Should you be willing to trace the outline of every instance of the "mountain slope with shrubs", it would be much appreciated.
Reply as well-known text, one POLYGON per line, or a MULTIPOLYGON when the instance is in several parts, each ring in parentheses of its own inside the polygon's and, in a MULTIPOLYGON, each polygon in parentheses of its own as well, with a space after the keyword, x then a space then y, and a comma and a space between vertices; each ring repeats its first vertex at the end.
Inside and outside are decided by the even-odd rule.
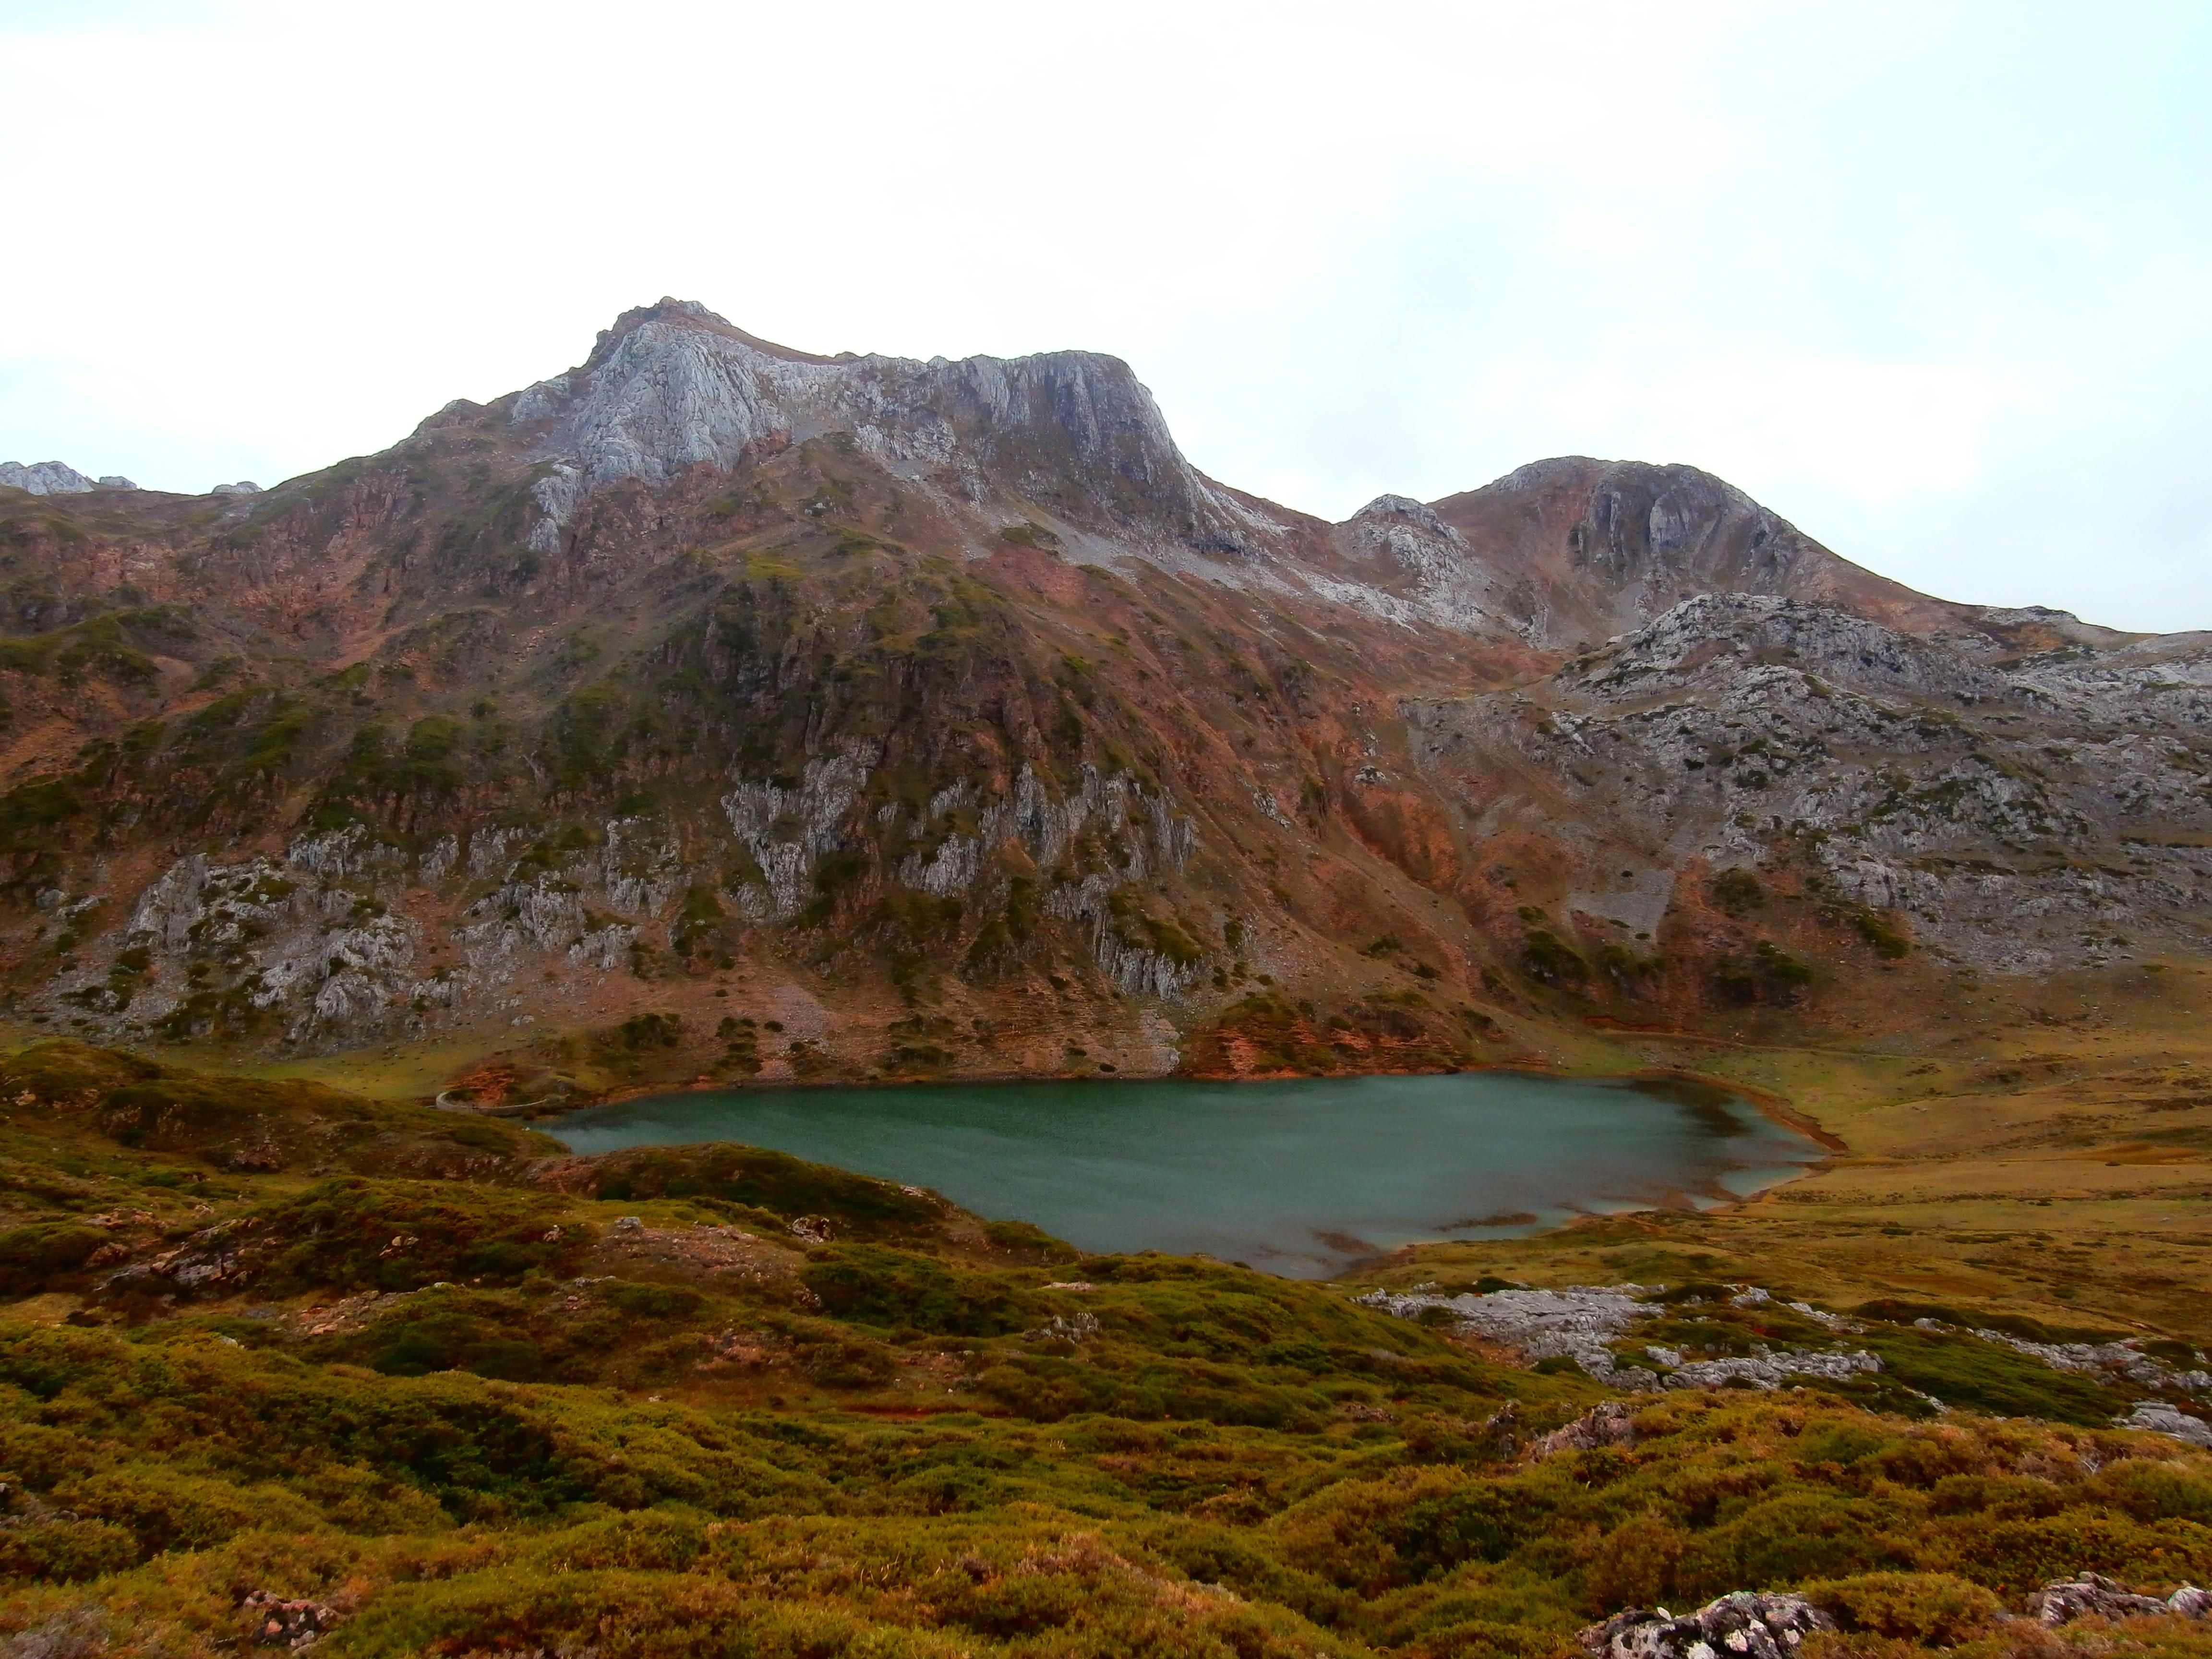
POLYGON ((235 1062, 339 1055, 399 1062, 515 1102, 670 1081, 1430 1070, 1554 1056, 1589 1023, 1925 1036, 1970 1006, 1979 974, 2030 995, 2053 977, 2200 952, 2212 906, 2204 637, 2124 635, 2053 612, 1941 602, 1874 576, 1695 468, 1562 459, 1430 505, 1389 495, 1333 526, 1208 480, 1188 463, 1127 366, 1087 352, 951 362, 800 353, 751 337, 693 302, 627 312, 575 368, 484 404, 456 399, 396 446, 271 488, 185 498, 120 487, 0 496, 0 1006, 18 1040, 54 1032, 235 1062))

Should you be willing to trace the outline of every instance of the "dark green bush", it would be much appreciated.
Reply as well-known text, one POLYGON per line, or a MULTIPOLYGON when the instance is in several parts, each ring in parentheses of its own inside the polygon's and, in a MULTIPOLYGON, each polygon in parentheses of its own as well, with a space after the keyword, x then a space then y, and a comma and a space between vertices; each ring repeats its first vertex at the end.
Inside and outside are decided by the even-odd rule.
POLYGON ((50 1283, 75 1274, 92 1255, 107 1242, 106 1234, 96 1229, 69 1222, 37 1224, 0 1233, 0 1295, 16 1296, 35 1294, 47 1288, 50 1283))
POLYGON ((553 1195, 414 1182, 348 1178, 324 1182, 298 1196, 258 1212, 259 1286, 273 1293, 319 1286, 407 1291, 437 1282, 514 1284, 532 1272, 570 1275, 590 1249, 596 1232, 553 1195))
POLYGON ((1042 1304, 995 1275, 959 1273, 931 1258, 878 1246, 849 1245, 817 1251, 801 1273, 805 1283, 831 1316, 875 1326, 983 1337, 1019 1330, 1042 1322, 1042 1304))

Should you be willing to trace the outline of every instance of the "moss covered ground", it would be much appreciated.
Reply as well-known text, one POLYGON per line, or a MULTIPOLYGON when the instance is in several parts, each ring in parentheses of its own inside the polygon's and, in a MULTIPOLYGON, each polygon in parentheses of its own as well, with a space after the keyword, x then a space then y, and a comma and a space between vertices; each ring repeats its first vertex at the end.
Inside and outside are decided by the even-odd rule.
MULTIPOLYGON (((2121 1396, 1992 1344, 1872 1313, 1851 1340, 1882 1352, 1880 1380, 1640 1396, 1630 1442, 1541 1455, 1534 1443, 1609 1395, 1579 1372, 1524 1366, 1357 1301, 1358 1285, 1294 1283, 1203 1259, 1083 1255, 1031 1229, 967 1215, 930 1194, 747 1148, 648 1149, 581 1160, 515 1123, 368 1099, 319 1082, 209 1078, 58 1042, 0 1056, 0 1637, 26 1656, 250 1651, 269 1596, 328 1607, 331 1654, 1407 1656, 1560 1656, 1579 1627, 1629 1604, 1690 1604, 1736 1588, 1802 1588, 1843 1623, 1830 1648, 1879 1659, 1940 1647, 1993 1655, 2056 1644, 2002 1619, 2047 1577, 2091 1569, 2149 1590, 2212 1577, 2212 1455, 2108 1425, 2121 1396)), ((1579 1245, 1679 1289, 1634 1340, 1713 1354, 1831 1337, 1786 1308, 1738 1309, 1700 1283, 1720 1247, 1669 1237, 1662 1218, 1579 1245)), ((2150 1625, 2073 1641, 2212 1652, 2191 1626, 2150 1625)))

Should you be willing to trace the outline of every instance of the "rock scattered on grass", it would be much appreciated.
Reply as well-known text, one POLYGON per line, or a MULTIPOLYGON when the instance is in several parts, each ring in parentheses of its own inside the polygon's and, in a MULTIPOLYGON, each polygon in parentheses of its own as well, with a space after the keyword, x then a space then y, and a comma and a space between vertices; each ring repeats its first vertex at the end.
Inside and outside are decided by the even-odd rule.
POLYGON ((280 1598, 267 1591, 256 1590, 248 1594, 240 1606, 254 1615, 254 1641, 257 1645, 283 1648, 295 1653, 307 1650, 340 1620, 337 1608, 304 1598, 280 1598))
POLYGON ((1678 1351, 1653 1347, 1645 1352, 1668 1373, 1620 1362, 1607 1345, 1620 1340, 1632 1327, 1662 1311, 1644 1299, 1662 1287, 1626 1284, 1612 1286, 1575 1286, 1559 1291, 1510 1290, 1446 1297, 1422 1291, 1373 1293, 1359 1300, 1399 1316, 1414 1319, 1432 1307, 1448 1312, 1457 1329, 1514 1349, 1532 1361, 1568 1357, 1589 1376, 1634 1392, 1719 1387, 1733 1382, 1772 1390, 1799 1376, 1838 1382, 1882 1370, 1882 1361, 1869 1351, 1835 1352, 1795 1347, 1778 1352, 1761 1344, 1751 1355, 1686 1361, 1678 1351))
POLYGON ((1858 1376, 1882 1371, 1883 1363, 1878 1356, 1864 1349, 1841 1353, 1796 1348, 1778 1353, 1761 1343, 1749 1356, 1729 1356, 1705 1360, 1666 1359, 1659 1350, 1646 1350, 1670 1367, 1670 1372, 1659 1380, 1666 1389, 1720 1388, 1733 1382, 1747 1382, 1763 1389, 1777 1389, 1789 1379, 1808 1377, 1832 1382, 1847 1382, 1858 1376))
POLYGON ((2136 1403, 2129 1414, 2113 1419, 2116 1426, 2157 1433, 2194 1446, 2212 1449, 2212 1424, 2188 1414, 2166 1401, 2147 1401, 2136 1403))
POLYGON ((1695 1613, 1678 1618, 1662 1609, 1631 1608, 1581 1632, 1577 1642, 1595 1659, 1722 1659, 1724 1655, 1745 1659, 1784 1659, 1797 1652, 1807 1634, 1835 1630, 1835 1621, 1811 1603, 1795 1595, 1737 1592, 1719 1598, 1695 1613))
POLYGON ((2052 1369, 2078 1374, 2112 1373, 2141 1385, 2191 1393, 2212 1392, 2212 1371, 2197 1369, 2180 1372, 2137 1349, 2138 1338, 2112 1343, 2039 1343, 1993 1328, 1975 1328, 1972 1334, 1986 1341, 2003 1345, 2035 1358, 2052 1369))
POLYGON ((2212 1613, 2212 1594, 2186 1583, 2165 1600, 2128 1591, 2111 1579, 2093 1572, 2082 1572, 2069 1579, 2053 1581, 2027 1599, 2027 1612, 2049 1628, 2086 1618, 2114 1619, 2170 1615, 2201 1619, 2212 1613))
POLYGON ((1628 1444, 1633 1443, 1632 1412, 1626 1401, 1609 1400, 1601 1402, 1573 1421, 1537 1439, 1529 1449, 1532 1458, 1542 1458, 1565 1452, 1628 1444))
POLYGON ((1417 1318, 1425 1309, 1440 1308, 1452 1315, 1459 1329, 1515 1349, 1532 1360, 1571 1357, 1584 1372, 1603 1380, 1614 1380, 1618 1364, 1607 1346, 1658 1310, 1638 1299, 1659 1288, 1626 1283, 1613 1286, 1573 1286, 1562 1290, 1510 1290, 1446 1297, 1418 1291, 1405 1292, 1376 1291, 1358 1300, 1402 1318, 1417 1318))

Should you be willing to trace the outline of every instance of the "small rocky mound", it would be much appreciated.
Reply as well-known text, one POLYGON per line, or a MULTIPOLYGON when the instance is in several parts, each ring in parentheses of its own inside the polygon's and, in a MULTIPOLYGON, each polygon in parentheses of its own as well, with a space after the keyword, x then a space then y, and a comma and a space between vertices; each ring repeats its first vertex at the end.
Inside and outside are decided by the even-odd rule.
POLYGON ((1632 1407, 1624 1400, 1608 1400, 1601 1402, 1577 1419, 1536 1440, 1529 1448, 1530 1457, 1539 1459, 1565 1452, 1631 1444, 1634 1439, 1632 1407))
POLYGON ((1616 1364, 1607 1345, 1659 1310, 1642 1300, 1662 1287, 1631 1284, 1607 1286, 1571 1286, 1560 1290, 1511 1290, 1446 1296, 1431 1293, 1434 1287, 1419 1287, 1408 1292, 1376 1291, 1358 1300, 1401 1318, 1414 1318, 1431 1307, 1446 1311, 1457 1329, 1513 1349, 1529 1358, 1571 1358, 1588 1375, 1613 1381, 1616 1364))
POLYGON ((2179 1616, 2201 1620, 2212 1613, 2212 1593, 2185 1584, 2165 1599, 2129 1592, 2111 1579, 2093 1572, 2083 1572, 2071 1579, 2053 1581, 2028 1598, 2027 1611, 2049 1628, 2089 1618, 2113 1620, 2148 1616, 2179 1616))
POLYGON ((249 1594, 240 1605, 254 1617, 254 1639, 256 1645, 283 1648, 294 1652, 303 1652, 340 1621, 337 1608, 304 1598, 282 1598, 258 1589, 249 1594))
POLYGON ((13 462, 0 463, 0 486, 21 489, 34 495, 89 493, 102 489, 134 489, 138 488, 131 479, 118 475, 105 475, 95 480, 55 459, 27 465, 13 462))
MULTIPOLYGON (((1621 1364, 1610 1346, 1663 1310, 1650 1298, 1664 1287, 1629 1283, 1610 1286, 1571 1286, 1559 1291, 1513 1289, 1444 1297, 1428 1285, 1404 1292, 1377 1291, 1359 1300, 1400 1317, 1418 1318, 1431 1308, 1443 1310, 1456 1330, 1516 1351, 1530 1361, 1567 1357, 1593 1379, 1635 1392, 1715 1388, 1735 1383, 1771 1391, 1804 1376, 1840 1382, 1882 1370, 1881 1359, 1868 1351, 1823 1352, 1796 1345, 1778 1353, 1762 1342, 1749 1354, 1695 1360, 1665 1346, 1647 1348, 1646 1356, 1668 1369, 1663 1374, 1646 1366, 1621 1364)), ((1794 1303, 1790 1306, 1832 1329, 1859 1328, 1794 1303)), ((1743 1292, 1735 1305, 1756 1306, 1772 1299, 1763 1291, 1743 1292)))
POLYGON ((1631 1608, 1580 1632, 1577 1642, 1595 1659, 1719 1659, 1723 1653, 1753 1659, 1781 1659, 1796 1651, 1808 1633, 1835 1630, 1833 1620, 1803 1599, 1794 1595, 1737 1592, 1719 1598, 1693 1613, 1677 1618, 1663 1609, 1631 1608))
POLYGON ((2129 1414, 2114 1419, 2116 1426, 2156 1433, 2192 1445, 2212 1449, 2212 1423, 2188 1413, 2166 1401, 2147 1401, 2136 1403, 2129 1414))

